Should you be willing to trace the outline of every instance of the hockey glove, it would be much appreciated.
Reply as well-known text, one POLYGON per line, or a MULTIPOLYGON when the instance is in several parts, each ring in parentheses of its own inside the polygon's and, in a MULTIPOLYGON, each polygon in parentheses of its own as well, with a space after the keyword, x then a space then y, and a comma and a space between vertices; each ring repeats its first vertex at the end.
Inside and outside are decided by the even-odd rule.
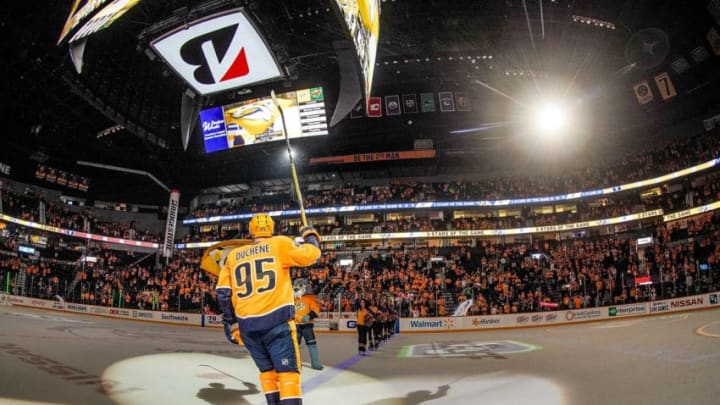
POLYGON ((244 344, 240 336, 239 327, 237 321, 231 321, 223 320, 224 331, 227 339, 231 344, 242 345, 244 344))
POLYGON ((305 243, 310 243, 320 249, 320 236, 318 232, 311 226, 305 226, 300 229, 300 236, 304 239, 305 243))

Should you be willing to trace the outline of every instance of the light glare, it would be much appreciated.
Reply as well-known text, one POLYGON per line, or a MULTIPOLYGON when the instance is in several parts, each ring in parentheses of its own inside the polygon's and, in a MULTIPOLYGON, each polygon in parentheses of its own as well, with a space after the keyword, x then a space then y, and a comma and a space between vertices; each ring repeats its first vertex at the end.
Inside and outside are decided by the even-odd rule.
POLYGON ((535 122, 537 127, 541 130, 545 132, 562 130, 567 124, 567 116, 565 111, 558 105, 550 104, 552 105, 546 105, 536 111, 535 122))

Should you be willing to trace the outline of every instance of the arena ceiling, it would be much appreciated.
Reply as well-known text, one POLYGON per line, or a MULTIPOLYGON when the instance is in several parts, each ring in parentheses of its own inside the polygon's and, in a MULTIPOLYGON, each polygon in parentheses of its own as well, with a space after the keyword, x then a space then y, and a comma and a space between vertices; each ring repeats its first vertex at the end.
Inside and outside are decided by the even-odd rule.
MULTIPOLYGON (((294 142, 300 172, 307 176, 330 172, 340 176, 399 177, 462 173, 491 173, 517 170, 537 161, 533 142, 519 139, 517 106, 535 104, 535 98, 554 91, 571 95, 582 117, 586 141, 573 147, 568 161, 603 160, 673 133, 667 129, 716 114, 720 105, 720 63, 705 35, 716 24, 708 0, 383 0, 373 95, 452 91, 467 91, 474 107, 470 113, 436 113, 341 121, 327 136, 294 142), (432 139, 438 152, 437 159, 397 164, 370 163, 344 166, 308 166, 309 157, 380 151, 411 150, 415 139, 432 139), (639 105, 632 86, 668 71, 677 90, 678 96, 639 105), (637 37, 649 28, 660 36, 637 37), (471 129, 461 135, 451 131, 471 129)), ((40 7, 32 2, 6 3, 0 23, 5 36, 2 90, 4 127, 0 162, 13 166, 11 177, 31 182, 37 161, 91 178, 90 198, 163 204, 168 194, 147 177, 77 165, 81 160, 145 171, 190 198, 207 187, 289 177, 283 144, 265 144, 206 155, 197 128, 185 150, 180 135, 180 97, 187 88, 171 70, 145 51, 160 21, 196 19, 198 6, 243 7, 251 11, 288 74, 284 80, 252 88, 253 94, 266 95, 269 91, 323 85, 329 111, 335 109, 340 77, 332 42, 344 38, 342 27, 328 0, 213 1, 143 0, 108 29, 98 32, 87 43, 82 74, 75 72, 66 46, 55 45, 72 0, 48 0, 40 7), (100 132, 122 122, 126 129, 100 136, 100 132)), ((248 97, 234 91, 202 99, 206 107, 248 97)))

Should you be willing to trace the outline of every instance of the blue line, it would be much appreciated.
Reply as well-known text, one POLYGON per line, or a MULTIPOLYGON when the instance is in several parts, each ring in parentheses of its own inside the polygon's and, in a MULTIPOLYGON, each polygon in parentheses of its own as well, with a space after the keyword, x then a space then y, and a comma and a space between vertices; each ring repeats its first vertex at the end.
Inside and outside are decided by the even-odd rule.
POLYGON ((356 355, 338 364, 326 371, 310 379, 302 384, 303 393, 309 392, 317 388, 330 380, 342 372, 353 366, 366 356, 356 355))

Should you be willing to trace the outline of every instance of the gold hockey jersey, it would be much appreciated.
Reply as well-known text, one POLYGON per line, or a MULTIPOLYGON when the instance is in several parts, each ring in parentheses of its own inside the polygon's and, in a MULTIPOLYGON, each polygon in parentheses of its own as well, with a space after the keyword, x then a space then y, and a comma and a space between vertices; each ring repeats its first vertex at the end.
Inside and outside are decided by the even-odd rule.
POLYGON ((307 243, 298 245, 287 236, 274 236, 251 244, 233 249, 228 255, 226 262, 219 275, 216 290, 231 290, 232 304, 241 331, 249 332, 269 329, 281 323, 294 319, 295 307, 292 281, 290 277, 290 266, 305 267, 315 262, 320 257, 320 250, 314 245, 307 243))

